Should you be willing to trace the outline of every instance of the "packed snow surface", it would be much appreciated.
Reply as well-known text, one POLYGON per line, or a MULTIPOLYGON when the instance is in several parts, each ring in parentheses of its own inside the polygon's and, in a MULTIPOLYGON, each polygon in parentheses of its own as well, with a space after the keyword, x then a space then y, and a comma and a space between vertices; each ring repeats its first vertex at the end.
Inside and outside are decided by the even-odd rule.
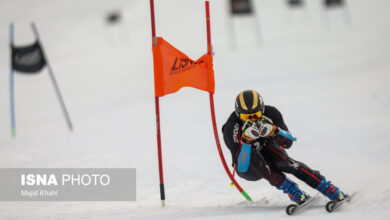
MULTIPOLYGON (((160 207, 156 138, 154 90, 149 1, 143 0, 11 0, 1 0, 0 6, 0 168, 137 168, 137 200, 133 202, 2 202, 0 206, 0 219, 246 219, 289 219, 283 210, 290 202, 286 195, 268 184, 265 180, 250 182, 237 178, 238 182, 256 200, 251 205, 232 187, 220 161, 213 133, 207 92, 184 87, 180 92, 160 98, 163 159, 167 208, 160 207), (9 23, 15 23, 15 45, 26 45, 34 40, 29 24, 35 21, 74 125, 74 131, 69 133, 46 70, 35 76, 15 75, 16 123, 16 139, 11 138, 9 100, 9 23), (116 10, 122 13, 121 23, 108 25, 105 19, 108 13, 116 10)), ((390 0, 349 0, 346 9, 324 10, 319 0, 308 1, 304 9, 289 10, 284 1, 266 0, 254 1, 258 17, 240 17, 232 20, 228 17, 226 1, 211 1, 211 20, 216 84, 215 103, 218 128, 222 138, 221 127, 234 108, 234 98, 241 90, 254 89, 261 93, 266 104, 275 106, 281 111, 290 130, 299 139, 287 153, 317 170, 347 193, 358 192, 352 201, 332 214, 326 212, 324 206, 327 200, 323 196, 297 218, 302 219, 388 219, 390 215, 390 179, 388 172, 390 165, 390 42, 390 0)), ((204 2, 200 0, 155 0, 157 33, 195 60, 207 51, 204 2)), ((311 194, 317 193, 301 181, 297 181, 303 190, 311 194)), ((222 142, 224 154, 230 166, 231 160, 229 152, 222 142)))

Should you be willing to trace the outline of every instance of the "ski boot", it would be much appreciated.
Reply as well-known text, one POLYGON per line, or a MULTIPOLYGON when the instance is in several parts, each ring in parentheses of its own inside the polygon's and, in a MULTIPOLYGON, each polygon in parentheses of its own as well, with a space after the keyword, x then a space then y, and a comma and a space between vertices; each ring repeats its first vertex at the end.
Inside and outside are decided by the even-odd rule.
POLYGON ((343 203, 350 200, 351 196, 348 195, 343 192, 337 187, 333 185, 330 181, 326 181, 325 177, 322 177, 321 183, 317 186, 317 190, 330 199, 330 200, 326 205, 325 207, 328 212, 332 212, 343 203))
POLYGON ((278 187, 279 190, 283 190, 284 193, 288 194, 289 197, 291 201, 295 202, 297 205, 301 205, 310 197, 298 188, 297 184, 286 177, 285 181, 283 182, 281 186, 278 187))
POLYGON ((330 199, 330 200, 339 202, 340 201, 344 200, 348 195, 342 192, 338 187, 334 186, 331 182, 326 180, 325 177, 322 176, 322 180, 321 181, 317 187, 317 190, 330 199))
POLYGON ((312 197, 308 195, 299 189, 296 183, 292 182, 290 179, 286 178, 282 185, 278 187, 278 189, 283 190, 284 193, 288 194, 290 200, 294 202, 296 204, 291 204, 286 207, 286 212, 288 215, 292 215, 297 212, 304 209, 312 201, 312 197))

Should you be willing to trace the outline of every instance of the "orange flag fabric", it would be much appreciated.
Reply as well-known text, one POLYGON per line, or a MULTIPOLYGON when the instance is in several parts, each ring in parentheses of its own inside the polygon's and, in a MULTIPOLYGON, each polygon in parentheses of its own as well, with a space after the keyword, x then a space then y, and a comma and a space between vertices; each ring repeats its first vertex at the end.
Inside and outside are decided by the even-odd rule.
POLYGON ((159 97, 179 91, 183 87, 191 87, 214 93, 215 86, 213 64, 213 57, 209 54, 205 54, 196 61, 192 60, 185 54, 174 47, 162 38, 158 36, 157 41, 157 45, 153 46, 154 71, 155 89, 155 96, 159 97))

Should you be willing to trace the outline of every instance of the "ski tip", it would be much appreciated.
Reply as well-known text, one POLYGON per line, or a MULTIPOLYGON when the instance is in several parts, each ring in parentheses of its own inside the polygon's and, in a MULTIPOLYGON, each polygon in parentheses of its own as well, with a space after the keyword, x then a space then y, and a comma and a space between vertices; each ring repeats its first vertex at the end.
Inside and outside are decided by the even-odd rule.
POLYGON ((295 204, 291 204, 286 207, 286 211, 287 215, 293 215, 294 214, 297 207, 297 205, 295 204))
POLYGON ((317 195, 319 195, 319 193, 318 193, 313 196, 308 195, 308 197, 306 201, 303 204, 299 205, 295 204, 291 204, 286 207, 286 213, 289 215, 295 215, 297 213, 302 211, 312 204, 316 199, 317 195))
POLYGON ((325 207, 327 209, 325 210, 329 212, 329 213, 334 211, 336 209, 341 205, 344 203, 349 202, 350 202, 351 198, 356 194, 354 193, 350 193, 352 194, 346 194, 343 200, 340 201, 336 200, 332 200, 328 202, 327 203, 325 207))
POLYGON ((329 213, 333 212, 336 206, 337 202, 335 201, 329 201, 326 205, 326 211, 330 212, 329 213))

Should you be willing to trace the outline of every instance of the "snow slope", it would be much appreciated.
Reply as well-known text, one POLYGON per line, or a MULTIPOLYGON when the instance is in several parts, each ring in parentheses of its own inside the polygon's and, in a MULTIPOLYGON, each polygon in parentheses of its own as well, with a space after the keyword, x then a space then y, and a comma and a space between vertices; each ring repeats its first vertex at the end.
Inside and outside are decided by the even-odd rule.
MULTIPOLYGON (((248 204, 237 191, 229 186, 229 180, 219 160, 211 125, 208 94, 189 88, 161 99, 161 123, 167 208, 160 208, 156 143, 149 1, 143 0, 94 0, 29 0, 1 0, 0 5, 0 144, 0 167, 133 167, 137 169, 137 202, 1 202, 0 219, 277 219, 290 218, 284 214, 284 208, 289 202, 287 197, 264 181, 252 182, 237 180, 256 202, 248 204), (32 21, 36 22, 75 127, 73 134, 68 131, 46 71, 36 76, 15 75, 17 138, 12 140, 10 133, 8 80, 9 64, 8 26, 10 22, 15 22, 15 44, 26 44, 34 39, 28 23, 32 21), (107 26, 103 17, 109 12, 119 9, 123 12, 123 22, 115 26, 107 26)), ((390 21, 389 16, 390 2, 386 0, 350 0, 348 6, 350 21, 342 9, 325 14, 318 1, 308 1, 307 9, 289 11, 281 1, 257 0, 255 5, 259 12, 262 42, 251 18, 235 18, 237 45, 237 51, 231 50, 225 1, 211 1, 212 40, 215 52, 215 72, 216 82, 215 105, 219 130, 233 109, 234 98, 239 91, 250 88, 258 90, 267 104, 277 106, 283 113, 285 121, 298 140, 288 152, 294 158, 302 161, 323 174, 347 192, 359 192, 351 204, 330 215, 323 207, 327 200, 323 197, 297 219, 386 219, 390 214, 390 178, 387 174, 390 154, 390 89, 388 85, 390 70, 390 21)), ((157 33, 194 59, 206 52, 206 38, 204 12, 204 2, 200 0, 156 0, 157 33)), ((316 192, 298 180, 302 189, 311 194, 316 192)), ((230 165, 230 154, 224 149, 225 156, 230 165)))

